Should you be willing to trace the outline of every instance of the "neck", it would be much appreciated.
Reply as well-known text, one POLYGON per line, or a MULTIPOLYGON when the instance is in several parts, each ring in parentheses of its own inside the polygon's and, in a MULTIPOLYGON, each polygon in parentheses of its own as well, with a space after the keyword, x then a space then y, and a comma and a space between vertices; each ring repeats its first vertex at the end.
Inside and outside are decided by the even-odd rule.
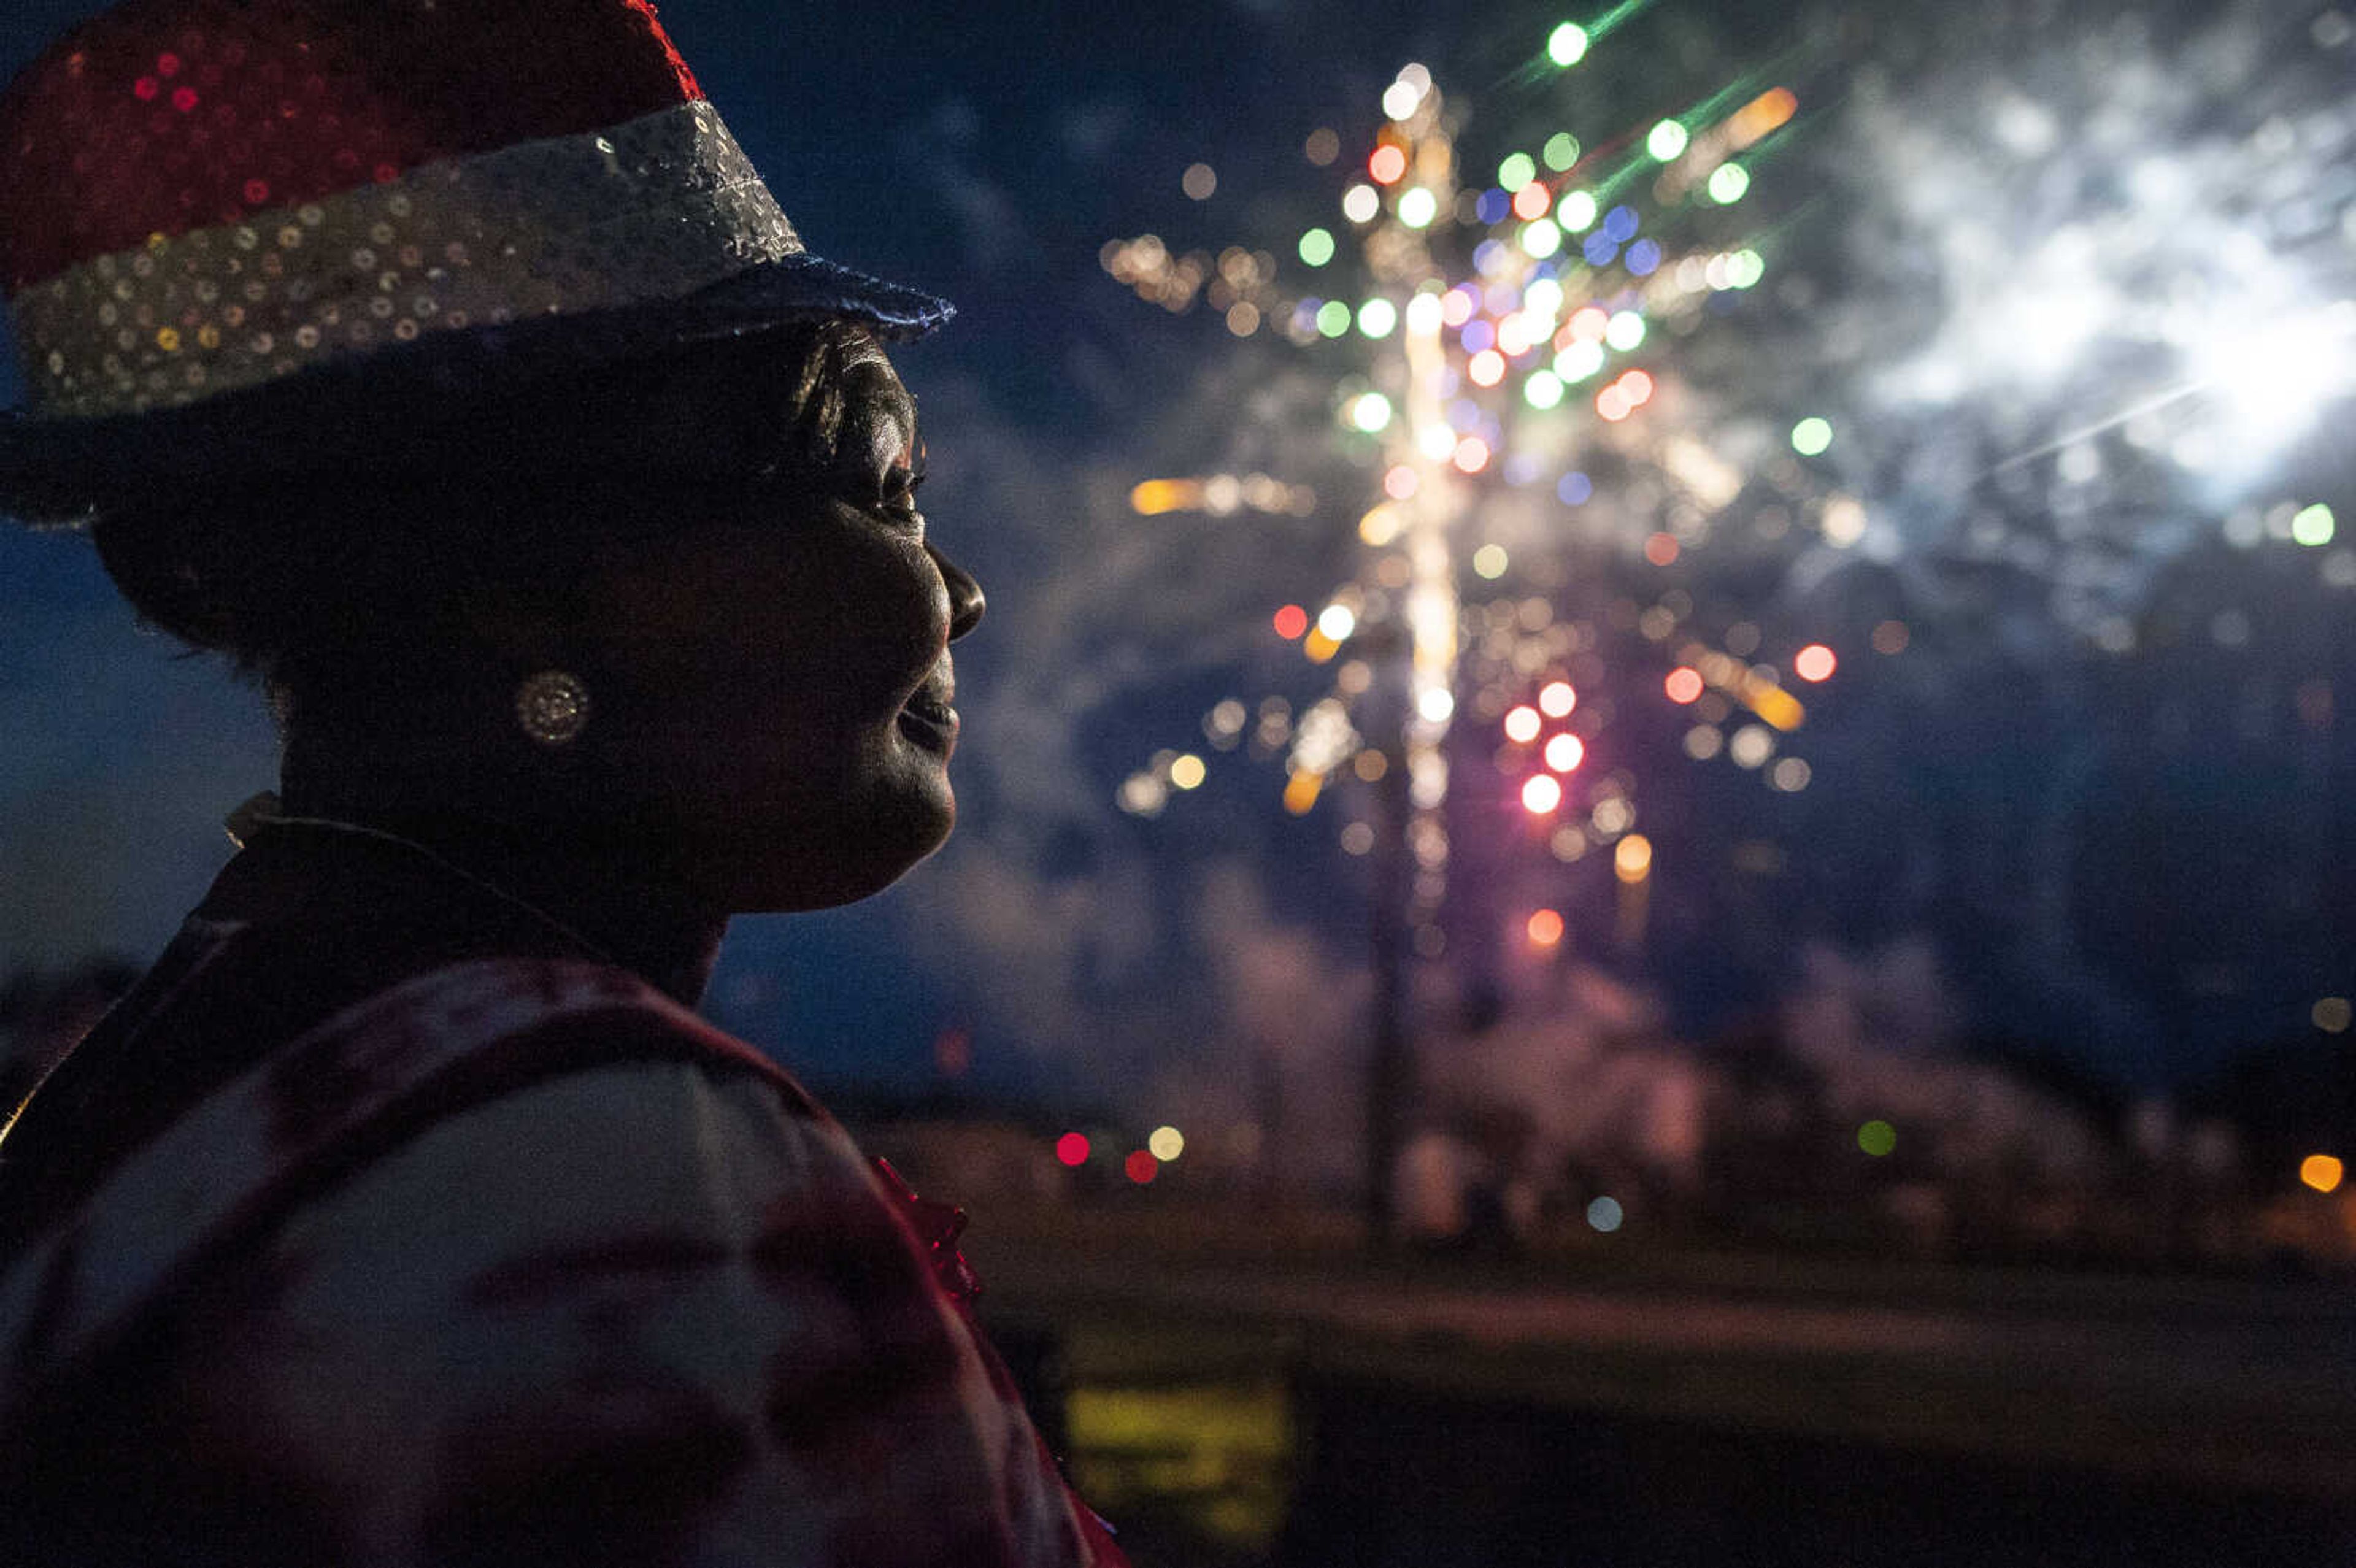
POLYGON ((458 801, 434 802, 401 789, 333 788, 328 781, 289 768, 283 791, 283 812, 287 817, 340 823, 399 838, 588 943, 685 1007, 697 1007, 708 985, 728 918, 694 897, 662 865, 660 856, 623 837, 508 821, 458 801))

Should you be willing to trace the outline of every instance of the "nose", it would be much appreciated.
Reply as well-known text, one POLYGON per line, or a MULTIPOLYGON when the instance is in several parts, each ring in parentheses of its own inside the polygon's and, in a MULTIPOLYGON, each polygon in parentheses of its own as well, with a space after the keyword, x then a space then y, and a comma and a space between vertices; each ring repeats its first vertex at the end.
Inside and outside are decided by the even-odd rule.
POLYGON ((986 608, 985 595, 978 581, 937 548, 928 544, 927 549, 947 586, 951 604, 950 640, 955 641, 970 633, 981 621, 986 608))

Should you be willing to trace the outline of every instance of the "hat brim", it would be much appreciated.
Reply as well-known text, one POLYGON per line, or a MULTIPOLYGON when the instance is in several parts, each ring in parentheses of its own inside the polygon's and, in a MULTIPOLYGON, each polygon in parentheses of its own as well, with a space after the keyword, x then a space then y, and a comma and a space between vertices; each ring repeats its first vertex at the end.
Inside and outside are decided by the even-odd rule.
POLYGON ((444 331, 305 368, 264 385, 220 394, 191 405, 98 418, 41 418, 21 411, 0 411, 0 513, 37 526, 73 526, 121 498, 166 485, 316 468, 346 453, 337 433, 385 432, 365 417, 371 408, 502 392, 596 366, 673 353, 699 343, 746 338, 794 324, 831 318, 861 321, 889 340, 928 335, 955 315, 946 300, 803 253, 755 266, 680 299, 444 331))

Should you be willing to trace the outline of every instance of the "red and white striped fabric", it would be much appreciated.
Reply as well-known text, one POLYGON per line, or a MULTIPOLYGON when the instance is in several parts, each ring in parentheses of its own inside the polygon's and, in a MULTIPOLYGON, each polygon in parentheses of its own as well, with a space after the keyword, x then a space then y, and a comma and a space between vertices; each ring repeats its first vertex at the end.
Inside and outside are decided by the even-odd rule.
POLYGON ((833 1564, 841 1568, 1119 1564, 1104 1528, 1070 1498, 1002 1370, 909 1227, 905 1193, 888 1190, 846 1134, 778 1069, 621 971, 568 961, 500 958, 438 968, 346 1011, 214 1092, 112 1171, 75 1220, 16 1263, 0 1285, 0 1351, 10 1372, 0 1423, 13 1447, 74 1467, 14 1526, 37 1520, 55 1561, 833 1564), (58 1503, 59 1485, 119 1499, 122 1511, 58 1503), (136 1366, 147 1388, 94 1387, 136 1366))

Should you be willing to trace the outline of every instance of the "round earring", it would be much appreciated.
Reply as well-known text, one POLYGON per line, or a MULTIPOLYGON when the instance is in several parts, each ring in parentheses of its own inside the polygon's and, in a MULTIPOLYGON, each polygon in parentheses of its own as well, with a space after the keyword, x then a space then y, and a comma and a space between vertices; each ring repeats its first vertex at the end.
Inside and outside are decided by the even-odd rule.
POLYGON ((515 711, 520 728, 530 740, 543 747, 557 748, 569 745, 584 731, 591 714, 590 694, 582 681, 566 671, 551 669, 532 675, 520 683, 515 697, 515 711))

